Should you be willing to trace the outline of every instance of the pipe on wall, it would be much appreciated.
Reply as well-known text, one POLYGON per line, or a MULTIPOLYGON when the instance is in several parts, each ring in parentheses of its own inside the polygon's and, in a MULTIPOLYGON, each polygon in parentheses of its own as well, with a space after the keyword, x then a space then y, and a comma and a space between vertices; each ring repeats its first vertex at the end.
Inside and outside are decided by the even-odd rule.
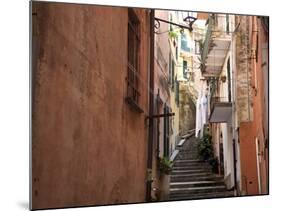
MULTIPOLYGON (((150 65, 149 70, 150 68, 149 75, 149 116, 153 116, 154 106, 154 21, 155 11, 152 9, 150 12, 150 53, 149 51, 150 57, 150 65)), ((148 141, 148 151, 147 168, 147 172, 148 174, 152 174, 152 157, 153 149, 152 151, 153 145, 153 140, 154 122, 153 118, 149 118, 149 122, 148 141)), ((146 200, 147 202, 151 201, 151 189, 152 181, 148 179, 150 177, 147 177, 146 186, 146 200)))

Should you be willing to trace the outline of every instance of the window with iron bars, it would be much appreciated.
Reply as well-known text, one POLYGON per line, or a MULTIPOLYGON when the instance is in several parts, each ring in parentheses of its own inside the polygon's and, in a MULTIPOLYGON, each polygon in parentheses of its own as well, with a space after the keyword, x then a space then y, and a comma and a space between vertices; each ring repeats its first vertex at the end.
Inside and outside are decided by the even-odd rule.
POLYGON ((129 9, 128 12, 128 63, 127 72, 128 70, 127 77, 127 94, 126 101, 140 112, 142 112, 142 109, 138 106, 139 104, 139 99, 140 95, 139 88, 140 73, 139 69, 140 46, 140 22, 137 16, 133 10, 134 9, 129 9))
POLYGON ((169 83, 171 87, 171 90, 174 91, 174 85, 175 81, 174 79, 175 67, 175 63, 172 57, 171 52, 169 54, 169 83))

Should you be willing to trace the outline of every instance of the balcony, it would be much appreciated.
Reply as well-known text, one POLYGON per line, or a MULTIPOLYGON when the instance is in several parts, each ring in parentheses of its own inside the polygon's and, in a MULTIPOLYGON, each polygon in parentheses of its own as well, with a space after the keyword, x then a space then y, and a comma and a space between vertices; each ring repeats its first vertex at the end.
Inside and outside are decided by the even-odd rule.
POLYGON ((227 122, 231 119, 232 111, 232 103, 227 99, 229 98, 219 97, 212 97, 210 103, 210 111, 209 122, 212 123, 222 123, 227 122))
POLYGON ((208 20, 208 26, 204 43, 203 44, 203 48, 201 54, 202 66, 201 70, 204 77, 218 77, 220 74, 222 70, 224 63, 226 57, 230 47, 231 41, 231 37, 229 33, 229 32, 224 31, 224 26, 223 28, 222 23, 224 21, 221 21, 222 17, 221 16, 218 22, 218 17, 211 15, 208 20))

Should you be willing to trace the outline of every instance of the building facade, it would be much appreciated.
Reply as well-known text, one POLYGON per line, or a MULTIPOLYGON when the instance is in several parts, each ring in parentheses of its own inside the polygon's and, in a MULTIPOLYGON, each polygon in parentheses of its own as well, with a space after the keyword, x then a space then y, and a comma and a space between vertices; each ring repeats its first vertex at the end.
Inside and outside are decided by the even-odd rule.
POLYGON ((150 10, 107 7, 91 5, 82 5, 38 2, 32 2, 32 150, 32 209, 77 206, 140 202, 144 202, 146 198, 148 144, 148 126, 146 120, 149 111, 149 91, 148 86, 150 66, 150 10))
POLYGON ((241 158, 241 194, 245 195, 268 194, 268 120, 268 66, 268 18, 263 17, 240 16, 236 18, 237 23, 239 21, 241 26, 237 33, 237 49, 241 49, 241 50, 236 53, 242 55, 241 57, 237 57, 237 78, 247 78, 247 83, 243 85, 241 80, 237 80, 237 96, 243 96, 245 97, 237 100, 238 107, 237 112, 239 128, 239 135, 241 158), (247 51, 242 51, 241 44, 248 47, 247 51), (243 57, 246 61, 242 61, 243 57))
POLYGON ((268 19, 264 17, 250 16, 213 14, 208 17, 208 30, 206 35, 202 52, 202 74, 208 83, 209 119, 214 148, 214 154, 218 161, 219 174, 224 175, 226 184, 229 189, 234 189, 237 195, 251 195, 264 194, 268 193, 268 80, 268 19))
MULTIPOLYGON (((150 90, 153 92, 154 107, 153 110, 155 115, 165 115, 171 112, 171 108, 169 84, 169 53, 170 51, 168 39, 168 34, 164 32, 166 32, 169 25, 160 23, 159 28, 155 29, 154 40, 155 38, 154 47, 154 82, 154 90, 150 90)), ((152 180, 153 180, 152 185, 151 197, 156 200, 162 200, 166 197, 164 191, 167 181, 165 181, 161 174, 159 170, 159 160, 164 157, 169 158, 171 151, 170 145, 171 139, 171 118, 168 116, 163 116, 161 117, 155 117, 153 121, 154 121, 153 143, 152 153, 153 151, 152 180)), ((155 13, 155 17, 165 20, 168 20, 168 11, 157 10, 155 13)))

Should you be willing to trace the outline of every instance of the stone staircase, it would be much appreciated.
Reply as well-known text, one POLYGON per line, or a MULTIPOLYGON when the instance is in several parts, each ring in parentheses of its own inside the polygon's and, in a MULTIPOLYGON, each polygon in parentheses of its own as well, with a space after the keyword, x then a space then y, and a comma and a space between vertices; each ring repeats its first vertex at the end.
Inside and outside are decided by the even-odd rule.
POLYGON ((180 144, 177 148, 179 151, 177 156, 174 162, 173 169, 171 173, 170 184, 170 191, 169 200, 200 199, 207 198, 222 197, 226 197, 233 196, 233 191, 229 191, 227 190, 222 177, 213 173, 210 164, 200 159, 197 148, 197 141, 193 134, 193 136, 186 138, 185 142, 180 144))

